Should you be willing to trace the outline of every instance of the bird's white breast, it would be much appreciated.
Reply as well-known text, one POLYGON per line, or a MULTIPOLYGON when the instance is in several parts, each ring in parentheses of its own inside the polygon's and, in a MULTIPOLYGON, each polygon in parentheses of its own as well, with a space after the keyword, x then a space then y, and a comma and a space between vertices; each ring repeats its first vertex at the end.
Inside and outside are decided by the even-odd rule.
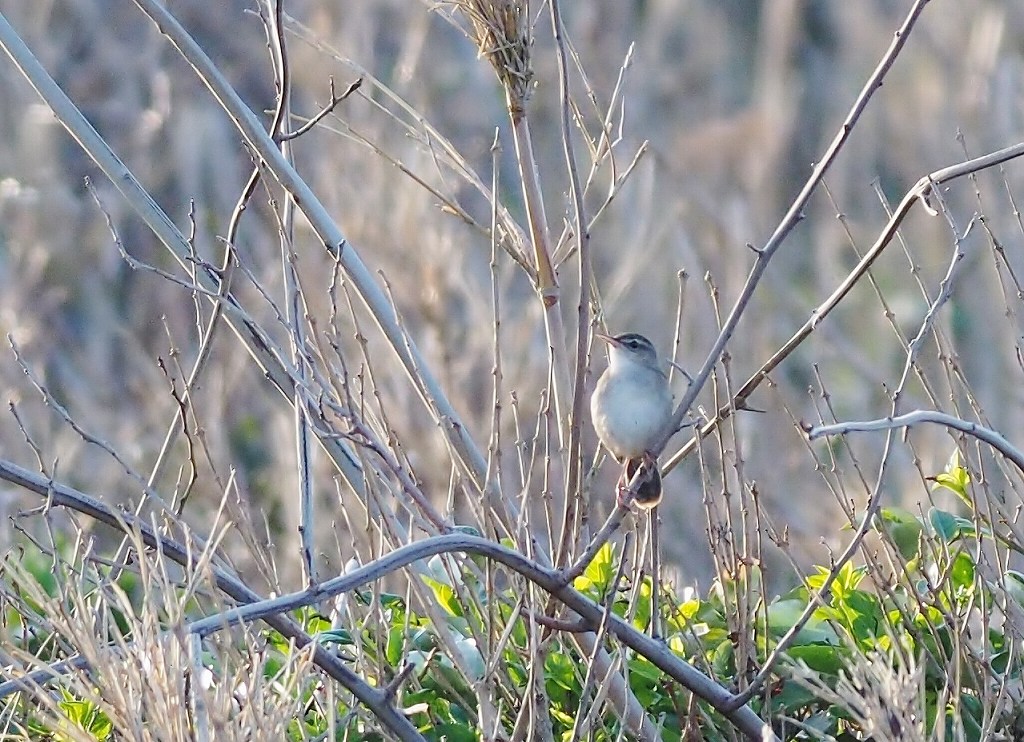
POLYGON ((618 458, 639 458, 659 442, 659 437, 667 426, 672 413, 672 396, 664 376, 654 369, 633 367, 632 373, 623 373, 628 370, 610 368, 600 379, 591 400, 591 412, 596 431, 602 443, 618 458))

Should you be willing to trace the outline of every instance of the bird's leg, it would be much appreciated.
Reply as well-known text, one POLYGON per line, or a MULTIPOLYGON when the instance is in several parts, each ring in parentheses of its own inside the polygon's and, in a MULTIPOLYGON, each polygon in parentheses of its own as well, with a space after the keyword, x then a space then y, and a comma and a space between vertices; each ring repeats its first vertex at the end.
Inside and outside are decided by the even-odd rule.
POLYGON ((655 456, 649 452, 645 452, 641 457, 625 460, 622 472, 619 479, 617 489, 617 500, 620 505, 627 507, 635 503, 642 509, 649 509, 660 502, 662 491, 662 484, 660 474, 655 456))
POLYGON ((622 468, 617 485, 617 502, 623 506, 628 506, 627 497, 631 481, 637 469, 637 464, 639 460, 625 458, 622 463, 622 468))

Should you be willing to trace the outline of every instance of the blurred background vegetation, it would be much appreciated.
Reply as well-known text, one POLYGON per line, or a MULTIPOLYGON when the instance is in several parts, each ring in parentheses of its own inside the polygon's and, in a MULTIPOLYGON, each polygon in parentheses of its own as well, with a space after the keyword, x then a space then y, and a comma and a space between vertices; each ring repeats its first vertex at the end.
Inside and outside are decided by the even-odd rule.
MULTIPOLYGON (((755 260, 746 244, 763 245, 830 140, 910 5, 898 0, 593 0, 565 5, 568 34, 597 104, 588 103, 578 69, 572 82, 583 117, 592 122, 607 105, 625 59, 619 168, 647 141, 636 170, 591 231, 595 268, 609 330, 643 332, 666 350, 672 341, 681 281, 685 286, 679 361, 692 371, 702 363, 718 329, 710 284, 727 310, 755 260)), ((407 0, 289 1, 295 111, 309 117, 328 101, 328 76, 341 88, 362 75, 368 82, 294 147, 298 167, 370 267, 387 277, 402 316, 478 441, 485 441, 491 418, 490 237, 447 212, 410 172, 486 226, 491 207, 423 143, 426 120, 490 183, 491 140, 501 137, 501 198, 518 218, 523 214, 504 98, 487 63, 443 14, 407 0), (418 114, 402 111, 369 76, 410 102, 418 114)), ((160 362, 179 380, 199 346, 195 301, 186 291, 123 262, 82 179, 91 175, 129 253, 171 270, 166 254, 64 131, 17 71, 4 59, 0 73, 0 322, 54 395, 139 471, 148 471, 177 407, 160 362)), ((800 224, 776 258, 729 347, 733 383, 740 383, 782 344, 846 275, 888 219, 885 209, 928 172, 1019 141, 1024 113, 1024 6, 994 0, 934 0, 800 224)), ((104 0, 0 0, 0 7, 40 60, 159 202, 187 233, 193 215, 196 252, 218 264, 222 235, 252 161, 228 119, 178 56, 131 2, 104 0)), ((736 422, 746 481, 756 481, 762 511, 776 529, 788 528, 790 554, 800 566, 823 562, 847 539, 830 472, 809 455, 795 420, 818 420, 823 383, 839 420, 883 417, 907 356, 893 328, 913 337, 948 265, 956 240, 950 222, 917 209, 873 270, 877 291, 862 283, 755 395, 736 422)), ((1024 270, 1022 226, 1014 202, 1024 178, 1024 166, 1015 162, 952 185, 942 196, 960 234, 983 212, 964 242, 967 266, 919 361, 951 412, 966 405, 1012 441, 1023 443, 1020 293, 1008 277, 1024 270)), ((231 516, 272 545, 286 584, 299 578, 293 414, 231 334, 221 333, 195 402, 208 454, 184 518, 201 524, 218 503, 228 471, 236 466, 239 496, 231 516)), ((0 385, 57 477, 113 503, 132 504, 140 493, 118 464, 73 431, 41 401, 8 349, 0 353, 0 385)), ((247 1, 174 0, 169 6, 258 113, 272 108, 275 94, 262 25, 247 1)), ((664 552, 684 581, 706 584, 714 575, 702 502, 736 485, 729 467, 738 453, 726 450, 719 463, 692 457, 666 479, 664 552)), ((516 392, 520 431, 534 430, 549 367, 539 302, 522 272, 501 254, 499 268, 506 392, 516 392)), ((557 76, 547 13, 537 11, 531 125, 553 234, 569 211, 558 116, 557 76)), ((898 448, 886 479, 887 502, 912 509, 933 495, 923 477, 941 471, 955 442, 938 428, 912 433, 912 445, 898 448)), ((424 414, 388 419, 424 489, 443 507, 454 481, 443 441, 424 414)), ((277 225, 265 191, 258 191, 241 226, 239 253, 278 303, 282 297, 277 225)), ((320 460, 317 481, 321 560, 334 573, 351 557, 351 538, 328 462, 320 460)), ((325 317, 333 263, 300 220, 297 248, 310 316, 325 317)), ((862 436, 848 441, 868 480, 851 471, 838 496, 863 504, 879 459, 882 437, 862 436)), ((380 364, 372 383, 393 411, 419 409, 420 402, 397 364, 380 364)), ((37 526, 16 514, 39 503, 7 485, 0 490, 0 545, 37 526)), ((35 456, 12 415, 0 425, 2 456, 35 469, 35 456)), ((599 512, 612 507, 613 466, 605 465, 591 491, 599 512)), ((183 441, 157 490, 172 492, 188 467, 183 441)), ((274 327, 273 309, 249 285, 239 288, 255 315, 274 327)), ((916 381, 908 387, 906 407, 933 406, 916 381)), ((710 412, 727 397, 705 391, 699 403, 710 412)), ((517 437, 506 414, 505 444, 510 461, 517 437)), ((795 575, 768 570, 765 578, 791 585, 795 575)), ((241 526, 225 538, 228 550, 244 542, 241 526)), ((376 333, 361 325, 370 346, 386 350, 376 333)), ((355 348, 356 324, 341 317, 355 348)), ((509 493, 521 487, 507 466, 509 493)), ((782 558, 766 544, 765 564, 782 558)))

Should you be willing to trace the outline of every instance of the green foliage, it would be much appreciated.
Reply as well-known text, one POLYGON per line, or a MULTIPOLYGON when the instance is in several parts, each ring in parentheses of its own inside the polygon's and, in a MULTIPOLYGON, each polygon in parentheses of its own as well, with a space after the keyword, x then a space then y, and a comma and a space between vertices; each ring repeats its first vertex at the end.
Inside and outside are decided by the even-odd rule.
POLYGON ((967 489, 970 483, 969 471, 961 465, 959 449, 955 449, 943 472, 936 475, 931 479, 935 482, 933 489, 946 489, 953 493, 970 507, 972 503, 967 489))
MULTIPOLYGON (((981 622, 1004 599, 1024 605, 1024 577, 1010 569, 996 583, 985 579, 975 560, 979 542, 1005 542, 986 521, 932 507, 922 516, 883 507, 871 525, 899 568, 885 581, 876 566, 844 564, 837 570, 816 566, 798 587, 766 603, 759 597, 744 624, 736 609, 742 597, 764 594, 759 566, 719 579, 705 595, 687 594, 682 600, 665 587, 660 598, 661 626, 666 648, 728 688, 743 687, 805 612, 810 612, 750 706, 773 722, 781 738, 863 739, 868 732, 867 701, 850 697, 864 689, 885 698, 887 684, 911 683, 909 701, 929 732, 941 724, 947 737, 981 741, 986 729, 1017 729, 1024 721, 1010 712, 994 710, 990 702, 1001 683, 1022 681, 1022 659, 998 621, 981 622), (986 625, 968 641, 963 626, 986 625), (819 603, 809 604, 829 581, 830 587, 819 603)), ((443 554, 428 561, 420 579, 434 603, 434 612, 414 610, 401 595, 366 589, 349 594, 352 611, 366 620, 339 626, 309 607, 292 615, 322 646, 330 649, 372 683, 383 687, 405 673, 394 700, 427 740, 480 740, 477 681, 488 677, 487 690, 506 728, 514 728, 522 699, 537 695, 533 682, 540 679, 555 739, 569 739, 583 710, 589 709, 596 688, 587 686, 587 662, 567 632, 549 631, 540 656, 533 640, 541 630, 516 608, 525 585, 509 577, 500 588, 484 589, 480 562, 443 554)), ((292 720, 287 736, 295 740, 334 734, 334 739, 384 739, 342 698, 329 707, 322 704, 322 679, 314 673, 296 674, 296 647, 277 632, 263 631, 256 657, 264 687, 297 701, 305 712, 292 720)), ((622 657, 630 688, 667 740, 681 740, 686 729, 712 740, 731 738, 731 724, 645 658, 628 652, 606 635, 607 650, 622 657)), ((621 569, 618 550, 606 543, 572 586, 645 632, 649 629, 653 606, 652 580, 621 569)), ((92 696, 61 686, 58 719, 27 712, 25 726, 33 736, 65 739, 71 727, 97 741, 112 738, 114 725, 92 696)), ((42 613, 42 594, 58 601, 73 570, 55 569, 37 553, 22 560, 24 578, 35 583, 23 603, 42 613)), ((971 478, 955 457, 934 486, 954 492, 961 503, 971 503, 971 478)), ((617 716, 606 706, 593 720, 590 739, 611 741, 623 732, 617 716)), ((205 664, 216 674, 225 671, 212 653, 205 664)), ((19 614, 7 607, 7 626, 19 626, 19 614)), ((115 625, 132 627, 141 616, 125 616, 115 625)), ((37 635, 37 648, 54 644, 37 635)))
POLYGON ((74 699, 67 691, 62 691, 62 697, 59 706, 69 723, 93 736, 97 740, 105 740, 109 738, 113 730, 113 726, 109 718, 92 701, 74 699))
POLYGON ((93 701, 77 699, 65 689, 61 689, 57 705, 64 717, 57 725, 48 724, 34 718, 30 719, 27 725, 30 735, 36 738, 51 739, 55 742, 69 742, 82 738, 83 733, 98 742, 112 739, 113 725, 111 721, 93 701))

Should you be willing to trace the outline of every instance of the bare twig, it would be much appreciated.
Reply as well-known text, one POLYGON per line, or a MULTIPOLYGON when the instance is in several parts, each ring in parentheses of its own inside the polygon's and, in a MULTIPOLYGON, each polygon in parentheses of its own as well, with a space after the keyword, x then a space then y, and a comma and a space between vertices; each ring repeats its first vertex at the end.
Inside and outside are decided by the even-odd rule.
POLYGON ((552 245, 527 112, 527 104, 531 90, 533 46, 529 3, 518 0, 456 0, 450 4, 466 15, 470 28, 464 29, 493 68, 505 94, 507 110, 511 124, 519 173, 531 236, 538 297, 541 301, 551 367, 559 444, 563 447, 568 444, 570 397, 569 369, 560 304, 562 295, 554 265, 552 245))
POLYGON ((152 19, 162 33, 170 40, 214 94, 248 142, 264 161, 268 170, 294 198, 327 250, 338 257, 350 280, 357 290, 431 412, 438 421, 459 461, 479 489, 485 491, 488 485, 483 479, 486 469, 486 460, 472 439, 467 428, 413 342, 401 329, 386 297, 371 274, 310 187, 281 154, 273 140, 263 129, 255 115, 244 103, 206 54, 163 5, 153 0, 136 0, 136 4, 152 19))
MULTIPOLYGON (((929 0, 916 0, 880 62, 862 89, 830 145, 764 247, 759 250, 748 277, 703 365, 694 376, 693 381, 677 407, 672 424, 664 434, 660 450, 681 425, 682 421, 704 386, 730 340, 770 261, 802 218, 803 211, 818 185, 839 154, 875 91, 880 88, 883 80, 903 48, 912 29, 929 0)), ((666 473, 678 463, 680 456, 677 452, 665 465, 666 473)))
MULTIPOLYGON (((661 642, 645 635, 630 624, 565 584, 560 571, 540 565, 524 555, 495 542, 461 533, 453 533, 429 538, 403 546, 354 571, 294 593, 241 606, 190 624, 187 631, 204 635, 235 625, 262 619, 323 601, 380 579, 418 561, 438 554, 463 553, 481 556, 506 566, 551 594, 596 628, 605 620, 609 632, 716 708, 729 703, 733 697, 727 690, 679 658, 661 642)), ((742 707, 726 716, 745 734, 757 740, 770 728, 748 708, 742 707)))
POLYGON ((353 82, 338 96, 335 92, 334 77, 330 77, 330 101, 316 114, 298 129, 292 132, 276 134, 277 140, 282 143, 296 139, 314 128, 318 123, 335 109, 337 105, 345 100, 360 88, 364 80, 360 77, 353 82))
MULTIPOLYGON (((315 547, 311 432, 305 404, 299 389, 308 382, 309 373, 305 359, 300 350, 306 346, 305 314, 293 253, 294 235, 295 201, 290 193, 286 193, 280 215, 280 250, 286 301, 286 321, 288 329, 292 364, 297 375, 295 393, 292 399, 294 422, 300 520, 299 527, 303 573, 308 584, 314 584, 317 579, 314 561, 315 547)), ((285 130, 291 113, 291 78, 288 54, 282 24, 283 0, 268 0, 267 35, 274 67, 278 91, 277 106, 270 131, 274 140, 279 142, 280 152, 289 165, 294 166, 290 140, 285 130)))
MULTIPOLYGON (((195 267, 195 283, 217 301, 223 300, 223 308, 236 334, 271 380, 286 396, 290 396, 294 382, 289 370, 283 361, 283 353, 253 320, 241 308, 232 295, 219 296, 222 285, 221 277, 213 266, 192 263, 190 244, 165 212, 159 208, 148 193, 41 65, 4 17, 0 13, 0 44, 68 131, 111 181, 180 264, 187 269, 195 267)), ((364 488, 358 461, 343 443, 335 441, 323 441, 323 445, 350 486, 358 493, 364 488)), ((262 131, 254 115, 248 112, 254 129, 262 131)), ((271 142, 269 149, 279 155, 271 142)), ((161 6, 155 6, 162 13, 166 13, 161 6)))
MULTIPOLYGON (((797 620, 775 646, 747 689, 735 698, 732 703, 749 700, 763 685, 778 659, 810 619, 819 603, 823 603, 840 571, 862 545, 867 533, 873 526, 875 518, 881 506, 882 484, 894 440, 891 428, 887 433, 877 477, 868 499, 861 521, 849 543, 834 562, 828 574, 797 620)), ((954 236, 954 249, 938 294, 930 305, 918 331, 908 346, 902 374, 892 396, 892 415, 897 415, 900 410, 903 392, 908 381, 925 337, 930 333, 939 310, 949 300, 956 278, 960 273, 963 255, 962 241, 966 235, 960 232, 942 201, 941 195, 929 181, 922 189, 922 196, 930 193, 939 201, 954 236)))
POLYGON ((969 435, 990 445, 1024 472, 1024 451, 1013 445, 998 432, 976 423, 964 420, 945 413, 929 410, 917 410, 897 416, 867 421, 850 421, 827 425, 821 425, 805 428, 809 440, 845 434, 851 432, 867 432, 884 431, 913 426, 922 423, 934 423, 969 435))
POLYGON ((698 441, 710 433, 735 412, 746 408, 747 400, 775 368, 784 360, 816 329, 818 325, 842 300, 862 277, 898 232, 900 226, 915 204, 920 204, 932 190, 942 184, 988 168, 997 166, 1009 160, 1024 156, 1024 143, 1020 143, 968 161, 937 170, 923 177, 907 192, 872 246, 828 298, 812 310, 806 323, 764 363, 734 394, 732 399, 718 410, 715 416, 699 428, 699 435, 690 440, 665 461, 662 468, 664 475, 672 470, 695 449, 698 441))
MULTIPOLYGON (((85 514, 124 534, 136 533, 146 546, 160 549, 162 554, 188 569, 195 569, 193 553, 189 547, 166 537, 159 536, 147 522, 125 512, 116 512, 104 503, 69 486, 49 480, 9 462, 0 460, 0 478, 43 497, 51 497, 54 505, 68 508, 85 514)), ((384 696, 383 690, 372 687, 339 659, 319 645, 292 619, 279 615, 269 615, 265 621, 300 648, 314 644, 314 662, 370 709, 390 731, 403 741, 422 741, 422 737, 413 726, 384 696)), ((216 587, 235 600, 244 603, 257 603, 262 598, 233 574, 222 568, 211 566, 210 570, 216 587)))
POLYGON ((572 565, 563 571, 562 578, 564 584, 569 584, 584 572, 586 568, 607 541, 619 528, 630 513, 629 506, 617 502, 616 507, 596 534, 586 548, 572 565))
POLYGON ((565 31, 559 0, 551 0, 549 5, 558 64, 559 93, 561 114, 561 136, 573 205, 573 219, 578 263, 580 291, 577 308, 577 329, 571 411, 568 426, 565 502, 560 543, 553 562, 557 566, 571 558, 572 548, 571 542, 579 532, 576 527, 577 511, 587 508, 580 485, 583 456, 581 443, 589 363, 591 288, 593 276, 589 245, 589 232, 585 227, 587 222, 583 201, 583 194, 572 145, 570 126, 570 96, 566 55, 565 31))

